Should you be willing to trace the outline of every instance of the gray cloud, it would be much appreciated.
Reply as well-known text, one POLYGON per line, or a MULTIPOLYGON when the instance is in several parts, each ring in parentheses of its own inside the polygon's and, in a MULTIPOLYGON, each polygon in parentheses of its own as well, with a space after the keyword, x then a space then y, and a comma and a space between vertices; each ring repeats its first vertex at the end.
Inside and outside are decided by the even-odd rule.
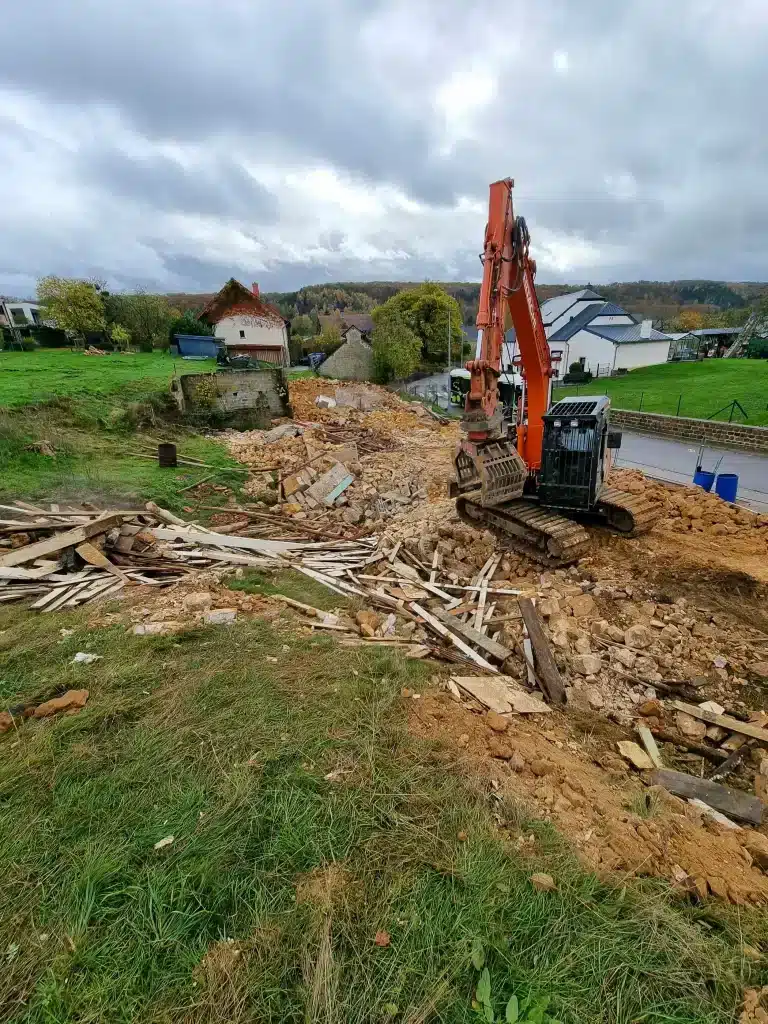
POLYGON ((98 274, 127 287, 138 282, 160 288, 211 288, 233 272, 273 289, 337 279, 478 277, 487 182, 511 172, 538 251, 541 281, 699 277, 765 279, 768 256, 764 191, 768 151, 759 98, 768 91, 768 17, 763 0, 732 0, 727 9, 713 0, 581 0, 511 1, 500 24, 497 2, 449 0, 293 0, 278 7, 263 0, 119 0, 99 6, 86 0, 28 0, 4 10, 4 37, 35 42, 6 48, 0 66, 0 188, 9 209, 0 245, 0 291, 48 272, 98 274))

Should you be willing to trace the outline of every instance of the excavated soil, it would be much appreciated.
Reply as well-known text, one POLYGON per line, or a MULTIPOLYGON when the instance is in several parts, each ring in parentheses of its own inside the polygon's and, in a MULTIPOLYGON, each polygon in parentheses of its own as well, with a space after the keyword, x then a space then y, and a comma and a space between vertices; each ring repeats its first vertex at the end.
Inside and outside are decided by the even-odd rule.
POLYGON ((768 877, 752 863, 752 858, 742 845, 743 832, 731 831, 702 817, 700 812, 660 788, 646 788, 613 750, 617 741, 630 735, 606 722, 571 712, 551 714, 544 725, 537 716, 517 716, 501 736, 487 725, 487 715, 470 710, 444 693, 432 693, 412 702, 411 727, 415 735, 442 742, 466 768, 498 784, 498 797, 524 801, 535 816, 551 820, 570 841, 586 866, 600 873, 662 877, 702 898, 710 893, 738 904, 762 904, 768 901, 768 877))

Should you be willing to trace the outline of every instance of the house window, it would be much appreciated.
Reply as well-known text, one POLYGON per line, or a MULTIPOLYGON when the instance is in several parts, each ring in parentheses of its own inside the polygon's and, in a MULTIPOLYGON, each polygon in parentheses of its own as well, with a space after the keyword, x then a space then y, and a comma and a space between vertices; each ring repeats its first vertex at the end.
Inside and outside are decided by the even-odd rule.
POLYGON ((245 330, 241 329, 240 331, 239 329, 239 336, 241 339, 245 339, 245 330))
POLYGON ((28 321, 23 308, 16 307, 9 310, 13 318, 14 323, 17 325, 25 325, 28 321))

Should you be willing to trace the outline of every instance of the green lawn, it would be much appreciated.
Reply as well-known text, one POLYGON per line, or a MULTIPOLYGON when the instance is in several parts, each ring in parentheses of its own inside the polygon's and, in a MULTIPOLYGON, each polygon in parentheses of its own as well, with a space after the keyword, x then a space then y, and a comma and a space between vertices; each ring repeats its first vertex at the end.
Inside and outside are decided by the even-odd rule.
POLYGON ((119 394, 125 400, 139 397, 153 389, 166 389, 174 371, 179 375, 204 372, 215 369, 215 360, 185 361, 161 352, 91 356, 67 350, 43 349, 30 352, 0 351, 0 407, 13 407, 60 398, 89 398, 119 394))
POLYGON ((642 406, 643 411, 674 415, 678 412, 683 417, 729 419, 730 403, 736 398, 748 414, 746 419, 737 408, 732 420, 750 425, 768 426, 768 360, 712 360, 700 362, 668 363, 631 371, 624 377, 605 380, 599 379, 578 388, 556 388, 555 399, 575 394, 609 394, 614 407, 636 411, 642 406))
POLYGON ((550 825, 530 819, 524 808, 461 774, 456 750, 415 740, 408 732, 404 684, 423 693, 434 668, 379 649, 338 648, 333 638, 299 638, 292 628, 253 620, 166 637, 136 637, 119 627, 86 629, 84 612, 37 617, 0 608, 0 693, 5 706, 47 696, 54 687, 87 687, 91 695, 83 712, 47 721, 28 720, 0 738, 0 1020, 24 1024, 69 1024, 73 1021, 168 1024, 385 1024, 465 1024, 482 1019, 470 1005, 479 976, 470 955, 484 954, 498 1021, 509 996, 549 998, 551 1018, 569 1024, 731 1024, 745 984, 766 981, 765 972, 741 955, 741 943, 762 944, 766 917, 713 902, 697 907, 662 883, 621 879, 605 884, 582 869, 550 825), (537 894, 527 879, 536 869, 552 873, 559 889, 537 894), (104 657, 91 666, 71 665, 74 654, 87 649, 104 657), (515 840, 531 834, 536 839, 520 854, 515 840))
POLYGON ((180 453, 210 464, 222 470, 213 482, 228 485, 237 493, 244 474, 225 471, 239 465, 228 457, 222 444, 197 434, 172 419, 175 408, 169 398, 169 383, 174 371, 181 374, 209 371, 215 367, 214 361, 181 361, 161 353, 88 357, 81 353, 59 350, 41 350, 29 353, 0 352, 0 499, 22 498, 55 501, 92 501, 98 504, 142 505, 150 498, 178 513, 193 500, 183 488, 212 472, 205 468, 160 469, 156 462, 133 455, 160 439, 176 440, 180 453), (34 448, 43 441, 48 443, 42 452, 34 448))

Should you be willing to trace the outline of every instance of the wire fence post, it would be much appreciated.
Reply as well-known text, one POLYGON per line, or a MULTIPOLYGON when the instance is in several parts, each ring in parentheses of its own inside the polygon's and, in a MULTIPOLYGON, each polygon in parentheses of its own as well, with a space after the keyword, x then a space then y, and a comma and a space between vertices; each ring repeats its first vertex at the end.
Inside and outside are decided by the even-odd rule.
POLYGON ((728 422, 731 424, 736 404, 735 400, 731 403, 728 422))
POLYGON ((677 406, 676 416, 679 417, 680 413, 681 404, 682 396, 682 392, 679 396, 677 406))
POLYGON ((643 401, 644 395, 644 391, 641 391, 641 393, 638 411, 642 411, 643 401))

